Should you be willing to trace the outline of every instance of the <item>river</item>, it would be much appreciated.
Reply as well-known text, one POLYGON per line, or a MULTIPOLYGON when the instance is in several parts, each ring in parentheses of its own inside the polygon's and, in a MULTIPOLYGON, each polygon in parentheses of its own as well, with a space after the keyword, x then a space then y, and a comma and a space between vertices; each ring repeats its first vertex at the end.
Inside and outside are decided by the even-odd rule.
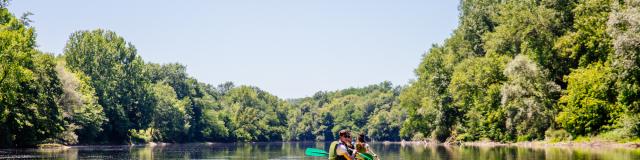
MULTIPOLYGON (((304 153, 305 149, 310 147, 328 150, 328 143, 302 142, 271 142, 269 143, 225 143, 203 144, 173 144, 161 146, 74 146, 64 151, 47 151, 35 149, 0 149, 0 159, 26 158, 31 159, 67 159, 327 159, 320 157, 306 157, 304 153)), ((371 143, 372 147, 383 160, 418 159, 442 160, 447 159, 470 159, 487 160, 502 159, 506 160, 529 159, 538 159, 561 160, 571 159, 586 160, 625 160, 640 159, 640 149, 616 148, 594 148, 590 147, 584 148, 553 147, 547 148, 499 147, 446 146, 440 145, 403 145, 396 143, 387 144, 379 143, 371 143)))

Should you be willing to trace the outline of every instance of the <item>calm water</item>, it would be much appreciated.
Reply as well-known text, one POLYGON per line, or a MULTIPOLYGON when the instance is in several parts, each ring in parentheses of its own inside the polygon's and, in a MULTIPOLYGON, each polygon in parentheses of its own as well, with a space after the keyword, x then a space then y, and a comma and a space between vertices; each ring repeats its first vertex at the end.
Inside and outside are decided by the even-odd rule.
MULTIPOLYGON (((317 157, 304 157, 304 150, 309 147, 328 149, 328 143, 237 143, 235 144, 214 144, 210 145, 200 144, 178 144, 163 146, 148 147, 142 146, 79 146, 60 152, 49 152, 38 150, 0 150, 0 159, 28 158, 61 159, 326 159, 317 157)), ((536 149, 516 147, 480 147, 436 146, 408 145, 372 143, 372 148, 380 155, 382 160, 411 159, 431 159, 435 160, 448 159, 501 159, 505 160, 528 159, 550 159, 611 160, 640 159, 640 149, 585 148, 556 148, 536 149)))

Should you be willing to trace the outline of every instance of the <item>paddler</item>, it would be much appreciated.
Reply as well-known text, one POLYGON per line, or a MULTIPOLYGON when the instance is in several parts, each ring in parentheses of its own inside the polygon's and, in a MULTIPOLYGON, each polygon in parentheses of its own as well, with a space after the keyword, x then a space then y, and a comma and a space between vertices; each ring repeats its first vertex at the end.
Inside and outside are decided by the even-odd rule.
POLYGON ((356 152, 354 152, 355 150, 353 144, 352 146, 352 141, 351 137, 350 132, 349 130, 342 130, 340 131, 339 132, 339 140, 332 143, 330 147, 329 158, 331 160, 354 160, 355 158, 354 156, 356 152))
MULTIPOLYGON (((378 156, 376 155, 366 142, 365 139, 365 135, 360 133, 356 140, 355 145, 354 155, 358 155, 355 153, 367 153, 372 155, 377 159, 379 160, 378 156)), ((360 160, 364 160, 364 158, 360 156, 356 156, 356 158, 360 160)))

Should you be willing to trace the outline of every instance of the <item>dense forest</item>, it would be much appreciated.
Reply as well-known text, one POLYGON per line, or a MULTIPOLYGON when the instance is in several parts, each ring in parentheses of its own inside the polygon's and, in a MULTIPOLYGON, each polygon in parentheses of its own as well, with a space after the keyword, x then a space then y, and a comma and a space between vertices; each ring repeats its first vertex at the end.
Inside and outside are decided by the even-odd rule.
POLYGON ((395 86, 389 82, 334 91, 320 91, 310 97, 284 100, 253 86, 237 86, 230 82, 215 86, 200 82, 187 74, 185 66, 177 63, 161 64, 144 61, 138 54, 134 45, 112 31, 102 29, 77 31, 70 35, 63 52, 59 54, 44 53, 36 49, 36 33, 28 12, 19 18, 9 12, 8 0, 1 0, 0 5, 0 147, 28 147, 43 143, 82 144, 116 144, 158 142, 183 143, 187 142, 326 141, 337 139, 337 130, 348 129, 367 135, 371 140, 434 140, 442 142, 473 141, 486 140, 504 142, 539 140, 561 141, 584 137, 596 137, 618 141, 637 140, 640 132, 640 0, 533 0, 515 1, 493 0, 461 0, 459 25, 443 43, 433 45, 415 71, 417 78, 405 86, 395 86))
POLYGON ((400 105, 408 111, 408 116, 400 131, 403 138, 417 139, 428 138, 443 141, 475 141, 480 140, 503 141, 550 140, 554 141, 593 136, 620 141, 635 139, 640 133, 640 33, 640 0, 536 0, 514 1, 492 0, 462 0, 460 8, 460 25, 442 45, 435 45, 424 55, 423 60, 416 70, 417 78, 399 96, 400 105))

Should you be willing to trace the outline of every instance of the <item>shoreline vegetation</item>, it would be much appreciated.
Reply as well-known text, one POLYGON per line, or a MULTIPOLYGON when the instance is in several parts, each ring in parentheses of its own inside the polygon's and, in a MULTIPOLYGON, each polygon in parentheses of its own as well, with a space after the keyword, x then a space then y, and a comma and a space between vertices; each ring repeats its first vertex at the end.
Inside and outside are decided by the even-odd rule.
MULTIPOLYGON (((283 99, 255 86, 236 86, 231 82, 215 85, 204 83, 187 74, 186 66, 178 63, 160 64, 146 61, 139 55, 135 46, 114 32, 106 29, 82 30, 71 33, 62 53, 45 53, 37 49, 36 33, 28 14, 18 17, 8 11, 9 0, 0 0, 0 81, 0 148, 23 148, 45 143, 72 145, 77 144, 134 144, 165 145, 151 142, 188 143, 193 142, 240 142, 331 141, 336 139, 338 130, 348 129, 355 133, 366 135, 369 139, 392 141, 431 139, 433 144, 451 142, 470 145, 557 146, 636 146, 640 133, 640 45, 640 0, 538 1, 460 0, 460 24, 443 43, 433 45, 423 56, 421 62, 415 69, 416 79, 405 85, 395 85, 387 81, 362 87, 354 87, 332 91, 319 91, 311 96, 293 99, 283 99)), ((58 145, 41 145, 45 148, 65 148, 58 145)))
POLYGON ((57 151, 63 151, 71 148, 72 147, 68 146, 62 144, 50 143, 46 143, 44 144, 39 144, 37 148, 38 149, 42 151, 54 152, 57 151))
MULTIPOLYGON (((402 146, 422 146, 426 147, 431 146, 462 146, 485 147, 516 147, 540 149, 544 149, 549 147, 560 148, 566 148, 570 149, 575 148, 603 148, 614 149, 618 148, 640 150, 640 142, 619 142, 608 140, 578 141, 561 141, 557 142, 543 141, 508 142, 479 141, 471 142, 458 142, 446 143, 435 141, 430 141, 424 140, 422 141, 383 141, 369 142, 372 143, 378 143, 386 145, 391 144, 399 144, 402 146)), ((45 151, 49 151, 53 152, 58 151, 64 151, 77 145, 69 145, 71 146, 60 144, 48 143, 38 145, 37 149, 45 151)), ((295 143, 300 141, 291 141, 287 142, 212 142, 208 142, 186 143, 184 144, 200 144, 208 146, 232 143, 295 143)), ((150 142, 142 144, 129 144, 129 146, 161 147, 180 143, 150 142)), ((311 141, 303 141, 301 142, 316 143, 321 143, 323 142, 311 141)), ((101 146, 99 145, 88 145, 91 146, 101 146)), ((79 146, 87 146, 85 145, 78 145, 79 146)))
POLYGON ((429 141, 412 141, 390 142, 381 142, 384 143, 392 144, 413 145, 425 145, 423 146, 435 145, 465 146, 486 147, 512 147, 535 148, 539 148, 543 149, 548 147, 565 148, 617 148, 636 149, 640 149, 640 142, 620 142, 601 140, 596 141, 563 141, 559 142, 539 141, 512 142, 500 142, 486 141, 468 142, 446 143, 437 142, 429 141))

